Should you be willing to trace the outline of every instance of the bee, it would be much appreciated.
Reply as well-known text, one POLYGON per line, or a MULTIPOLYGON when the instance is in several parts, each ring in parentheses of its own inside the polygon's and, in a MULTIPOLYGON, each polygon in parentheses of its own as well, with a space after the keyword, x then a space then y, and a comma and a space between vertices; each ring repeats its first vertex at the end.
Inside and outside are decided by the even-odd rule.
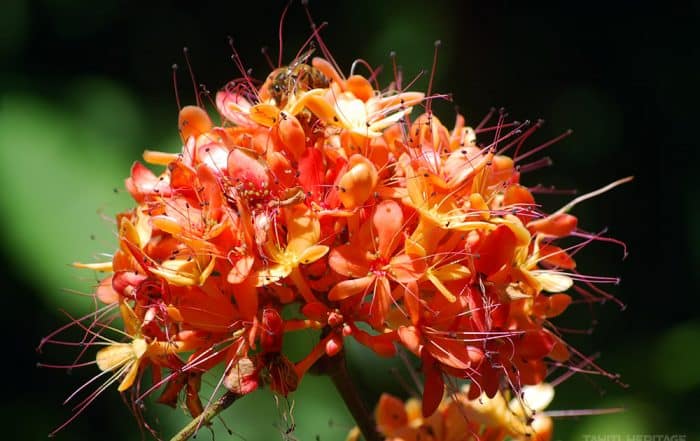
POLYGON ((310 65, 305 63, 308 59, 313 51, 311 48, 310 50, 298 57, 289 65, 278 68, 271 72, 266 81, 263 90, 267 92, 269 98, 274 100, 274 104, 280 108, 284 108, 287 103, 290 96, 316 88, 325 88, 329 86, 330 81, 321 71, 310 65))

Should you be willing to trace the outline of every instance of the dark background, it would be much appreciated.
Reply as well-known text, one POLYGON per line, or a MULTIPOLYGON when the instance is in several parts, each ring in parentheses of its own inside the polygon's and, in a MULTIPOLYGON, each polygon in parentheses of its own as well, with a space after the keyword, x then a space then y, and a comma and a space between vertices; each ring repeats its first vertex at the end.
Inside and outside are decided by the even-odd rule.
MULTIPOLYGON (((584 229, 603 230, 628 244, 630 256, 623 260, 621 248, 610 244, 593 244, 578 255, 579 269, 588 274, 621 276, 623 282, 609 290, 628 306, 624 312, 612 303, 570 310, 576 318, 559 324, 594 329, 592 334, 571 335, 569 340, 585 353, 601 352, 600 365, 621 375, 627 389, 601 377, 580 375, 562 384, 551 410, 626 407, 626 413, 557 420, 556 440, 584 440, 585 435, 682 434, 689 440, 700 437, 696 418, 700 388, 697 268, 700 257, 700 209, 696 201, 698 157, 698 3, 581 2, 556 6, 507 1, 447 2, 310 2, 316 22, 329 21, 322 36, 346 73, 355 57, 386 68, 382 84, 391 81, 389 51, 395 51, 408 79, 432 64, 433 40, 442 40, 434 90, 453 93, 454 102, 437 104, 438 115, 449 128, 454 118, 454 104, 475 125, 492 106, 505 107, 515 120, 543 118, 548 122, 534 140, 544 141, 572 127, 574 134, 541 154, 553 157, 554 167, 524 176, 524 182, 590 191, 624 176, 635 175, 635 181, 575 208, 584 229)), ((87 310, 90 301, 69 291, 89 292, 94 276, 67 267, 74 260, 88 261, 115 248, 113 214, 130 206, 121 186, 130 166, 143 149, 177 150, 176 105, 169 66, 179 63, 179 93, 184 104, 195 101, 181 49, 188 45, 196 79, 213 91, 239 74, 231 62, 226 36, 231 35, 246 65, 262 80, 268 70, 259 49, 267 45, 277 59, 277 25, 283 2, 153 2, 147 7, 134 2, 71 0, 8 0, 0 12, 0 257, 5 344, 2 419, 10 439, 42 439, 72 413, 60 401, 97 372, 94 366, 66 373, 36 368, 36 363, 68 359, 58 347, 38 355, 34 350, 42 337, 68 320, 58 309, 87 310)), ((352 422, 325 380, 308 378, 295 397, 296 436, 301 439, 341 440, 352 422)), ((104 393, 78 420, 59 434, 59 439, 138 439, 140 432, 113 387, 104 393)), ((263 393, 235 405, 225 417, 230 427, 248 441, 278 439, 288 426, 270 395, 263 393)), ((388 383, 395 394, 403 391, 384 363, 363 351, 352 350, 353 370, 368 400, 374 400, 388 383)), ((284 26, 284 61, 289 62, 310 32, 300 4, 293 4, 284 26)), ((182 411, 159 410, 160 425, 166 437, 187 420, 182 411)), ((551 210, 565 204, 569 197, 544 195, 540 198, 551 210)), ((414 87, 425 91, 426 75, 414 87)), ((217 440, 230 438, 217 429, 217 440)), ((307 344, 313 337, 301 337, 300 344, 307 344)))

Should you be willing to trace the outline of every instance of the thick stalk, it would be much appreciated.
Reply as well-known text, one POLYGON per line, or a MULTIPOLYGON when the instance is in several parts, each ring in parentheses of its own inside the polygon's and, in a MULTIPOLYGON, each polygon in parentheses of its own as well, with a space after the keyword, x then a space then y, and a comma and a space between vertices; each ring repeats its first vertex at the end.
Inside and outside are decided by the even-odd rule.
POLYGON ((217 400, 205 409, 199 416, 188 423, 181 431, 171 438, 171 441, 183 441, 187 440, 199 430, 203 426, 208 426, 213 418, 217 416, 219 413, 227 408, 237 400, 241 396, 232 392, 228 391, 217 400))
POLYGON ((320 360, 315 367, 315 373, 328 375, 331 379, 334 385, 353 417, 363 435, 365 441, 382 441, 383 439, 377 431, 374 419, 367 409, 350 377, 347 369, 344 349, 340 353, 333 357, 326 356, 320 360))

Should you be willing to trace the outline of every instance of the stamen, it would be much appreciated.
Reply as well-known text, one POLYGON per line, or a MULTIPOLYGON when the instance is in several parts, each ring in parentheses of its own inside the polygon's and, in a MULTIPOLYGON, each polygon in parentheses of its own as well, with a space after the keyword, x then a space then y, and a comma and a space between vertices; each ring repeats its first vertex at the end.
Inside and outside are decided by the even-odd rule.
POLYGON ((185 58, 192 84, 196 100, 197 107, 202 107, 195 78, 194 72, 192 68, 189 56, 189 51, 187 47, 183 47, 183 53, 185 58))

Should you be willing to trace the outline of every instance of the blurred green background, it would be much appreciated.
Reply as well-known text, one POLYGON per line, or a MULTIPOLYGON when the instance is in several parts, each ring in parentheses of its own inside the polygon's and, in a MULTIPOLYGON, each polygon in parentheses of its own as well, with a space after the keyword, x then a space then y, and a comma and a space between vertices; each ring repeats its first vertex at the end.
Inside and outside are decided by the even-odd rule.
MULTIPOLYGON (((576 318, 559 324, 585 329, 595 324, 592 334, 572 334, 568 340, 585 353, 601 352, 600 365, 621 375, 628 389, 596 376, 577 376, 561 385, 551 409, 626 407, 624 414, 557 420, 555 439, 584 441, 584 435, 683 434, 688 440, 699 439, 697 394, 700 390, 700 325, 697 290, 700 241, 700 207, 695 176, 698 166, 697 124, 698 88, 698 2, 669 7, 628 1, 536 6, 523 2, 409 2, 392 0, 375 5, 371 2, 310 2, 316 20, 330 22, 322 35, 346 73, 355 57, 385 67, 384 85, 390 80, 389 51, 395 51, 408 79, 431 66, 434 40, 442 40, 434 90, 453 93, 454 103, 438 103, 438 115, 450 127, 456 106, 475 124, 492 106, 505 107, 515 120, 543 118, 548 122, 535 139, 544 141, 572 127, 575 135, 547 150, 556 165, 524 176, 524 182, 590 191, 624 176, 636 175, 634 182, 575 208, 582 227, 595 232, 604 229, 630 246, 627 260, 615 245, 593 244, 578 254, 579 268, 589 274, 622 276, 622 284, 610 290, 629 307, 623 312, 613 304, 571 309, 576 318)), ((97 372, 91 367, 70 373, 35 368, 36 363, 66 360, 56 347, 40 355, 33 351, 42 337, 68 320, 59 309, 75 312, 89 309, 90 299, 72 292, 90 292, 95 276, 68 267, 75 260, 90 261, 116 248, 113 214, 131 206, 122 186, 131 164, 144 149, 177 150, 176 108, 170 65, 180 64, 179 91, 183 103, 195 102, 181 49, 188 45, 197 82, 215 90, 237 75, 225 37, 231 34, 244 62, 262 79, 267 69, 259 48, 268 45, 274 59, 277 55, 278 19, 283 2, 149 2, 66 0, 4 0, 0 17, 0 225, 4 317, 0 321, 10 342, 4 365, 6 398, 0 403, 6 439, 40 440, 72 414, 60 401, 97 372)), ((327 381, 307 376, 294 398, 297 439, 342 440, 352 421, 327 381)), ((57 435, 59 439, 139 440, 137 426, 114 388, 105 392, 79 419, 57 435)), ((232 438, 217 424, 217 439, 274 440, 288 427, 271 395, 264 391, 235 404, 224 416, 235 434, 232 438)), ((368 400, 374 400, 388 383, 394 393, 403 392, 386 362, 351 347, 352 370, 368 400)), ((291 6, 284 28, 284 60, 290 61, 310 31, 300 6, 291 6)), ((166 438, 187 420, 183 413, 151 404, 146 413, 166 438)), ((568 197, 545 195, 540 198, 549 208, 559 208, 568 197)), ((299 335, 298 344, 311 344, 312 335, 299 335)), ((427 88, 426 75, 415 86, 427 88)), ((212 437, 204 430, 199 439, 212 437)))

